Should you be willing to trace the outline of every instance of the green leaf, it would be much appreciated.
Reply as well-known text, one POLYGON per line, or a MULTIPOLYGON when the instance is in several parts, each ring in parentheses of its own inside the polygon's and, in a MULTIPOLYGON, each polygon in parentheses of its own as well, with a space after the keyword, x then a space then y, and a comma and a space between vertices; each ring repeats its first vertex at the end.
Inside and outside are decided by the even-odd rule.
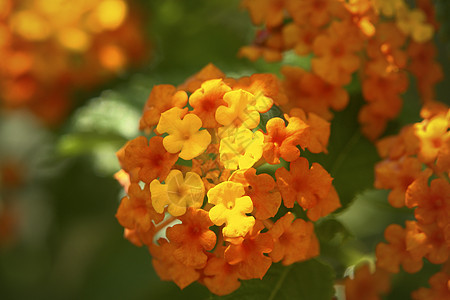
POLYGON ((352 201, 358 193, 372 187, 374 180, 374 164, 380 160, 374 144, 363 136, 360 130, 360 125, 357 120, 358 113, 364 101, 360 95, 355 95, 351 97, 348 107, 343 111, 335 113, 335 116, 331 123, 331 131, 328 149, 328 154, 312 154, 307 152, 302 154, 313 162, 319 162, 331 175, 334 178, 333 183, 339 195, 341 203, 343 208, 347 207, 352 201))
POLYGON ((262 280, 256 279, 242 281, 242 285, 238 290, 231 294, 223 297, 213 296, 209 299, 218 299, 263 300, 304 299, 327 300, 331 299, 334 294, 334 272, 329 266, 317 260, 313 259, 305 262, 293 264, 289 266, 284 266, 280 264, 274 264, 262 280))
POLYGON ((351 237, 352 237, 352 233, 345 227, 343 223, 333 218, 325 218, 327 219, 322 219, 317 222, 315 228, 316 233, 320 241, 321 240, 330 241, 337 238, 341 242, 346 240, 351 237))

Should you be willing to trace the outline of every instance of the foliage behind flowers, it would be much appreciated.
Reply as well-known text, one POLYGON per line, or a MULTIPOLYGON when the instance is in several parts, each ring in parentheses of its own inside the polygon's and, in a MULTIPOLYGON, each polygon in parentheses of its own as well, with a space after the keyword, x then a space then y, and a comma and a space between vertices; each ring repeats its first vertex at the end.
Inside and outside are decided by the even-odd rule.
POLYGON ((182 289, 196 280, 206 285, 211 292, 220 295, 231 293, 240 286, 240 280, 263 278, 273 261, 287 265, 312 258, 319 254, 319 243, 314 231, 314 222, 341 207, 329 173, 318 163, 310 163, 301 155, 299 147, 317 153, 325 151, 330 132, 329 123, 313 113, 307 114, 300 110, 296 111, 296 116, 281 115, 263 120, 262 116, 276 110, 279 101, 286 101, 280 81, 272 74, 255 74, 249 77, 229 78, 211 64, 177 88, 171 85, 157 85, 153 87, 140 122, 141 129, 157 133, 148 139, 144 135, 130 141, 117 153, 122 169, 116 176, 129 194, 122 199, 116 217, 125 229, 125 237, 138 246, 146 245, 152 254, 154 267, 163 280, 172 280, 182 289), (271 165, 270 175, 258 168, 264 165, 271 165))
POLYGON ((124 0, 76 1, 59 0, 55 1, 33 0, 19 1, 5 0, 0 2, 0 53, 3 62, 0 71, 1 100, 3 108, 27 107, 48 123, 53 124, 61 121, 72 105, 71 94, 77 89, 86 89, 104 82, 131 65, 141 63, 148 55, 146 48, 148 45, 137 12, 124 0))

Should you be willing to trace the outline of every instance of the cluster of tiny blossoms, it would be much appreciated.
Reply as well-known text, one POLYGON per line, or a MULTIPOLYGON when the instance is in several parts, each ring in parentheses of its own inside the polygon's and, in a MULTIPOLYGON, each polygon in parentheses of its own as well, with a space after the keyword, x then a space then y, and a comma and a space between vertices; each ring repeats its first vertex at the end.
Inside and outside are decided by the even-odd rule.
POLYGON ((391 206, 399 208, 405 206, 414 210, 415 220, 406 221, 405 228, 396 224, 389 225, 384 233, 387 243, 381 243, 376 247, 377 267, 392 273, 398 273, 400 264, 404 271, 411 273, 419 272, 423 265, 423 258, 434 264, 442 264, 445 268, 430 279, 431 289, 422 288, 412 293, 412 298, 416 300, 433 299, 448 299, 450 295, 448 283, 450 279, 449 269, 450 237, 450 185, 449 181, 450 167, 450 111, 447 106, 433 102, 423 108, 421 114, 423 121, 404 128, 398 136, 390 137, 381 140, 378 145, 379 153, 385 159, 376 166, 376 187, 391 190, 388 199, 391 206))
POLYGON ((403 128, 399 135, 388 137, 379 141, 378 146, 379 154, 384 160, 377 164, 375 170, 376 175, 375 188, 391 190, 388 196, 389 203, 396 208, 406 207, 414 209, 415 220, 406 221, 405 228, 397 224, 388 225, 384 234, 387 243, 379 243, 376 249, 376 273, 372 273, 362 270, 368 266, 364 266, 355 275, 355 280, 348 279, 346 283, 347 293, 347 299, 361 299, 361 295, 367 295, 368 289, 356 289, 357 283, 365 282, 364 287, 370 287, 370 292, 376 300, 380 294, 388 292, 390 274, 399 273, 401 264, 404 271, 411 273, 416 273, 422 269, 424 258, 434 264, 442 264, 442 270, 429 279, 430 288, 420 288, 411 294, 413 300, 427 300, 450 299, 450 264, 449 260, 450 248, 450 185, 449 181, 450 165, 450 110, 445 105, 432 102, 423 108, 421 114, 423 121, 403 128))
POLYGON ((344 87, 351 82, 353 74, 357 73, 361 83, 362 93, 367 103, 361 110, 358 117, 364 134, 371 139, 376 139, 382 134, 388 121, 394 119, 402 108, 401 94, 408 88, 408 72, 415 76, 420 93, 424 102, 434 99, 434 86, 443 76, 440 65, 435 62, 436 50, 431 40, 437 27, 434 16, 434 7, 430 0, 417 0, 416 7, 412 9, 402 0, 243 0, 242 5, 249 10, 253 24, 266 26, 258 32, 253 45, 241 48, 240 55, 255 60, 261 57, 268 61, 280 61, 284 51, 292 50, 300 56, 311 56, 311 70, 307 71, 299 67, 287 66, 282 67, 281 71, 285 78, 284 83, 286 91, 292 100, 283 107, 287 111, 293 107, 303 107, 306 112, 314 112, 329 120, 333 117, 329 109, 340 110, 347 106, 349 95, 344 87))
POLYGON ((122 169, 116 176, 127 192, 118 209, 116 216, 121 225, 125 227, 125 237, 138 246, 146 245, 151 253, 155 270, 163 280, 173 280, 181 289, 196 281, 207 286, 211 292, 221 295, 230 293, 238 288, 241 280, 263 277, 273 262, 287 265, 314 257, 320 253, 313 222, 337 209, 340 203, 329 173, 318 163, 311 163, 299 154, 306 149, 314 153, 325 152, 330 130, 329 123, 313 113, 306 114, 298 108, 293 116, 270 117, 278 102, 284 96, 278 79, 272 74, 257 74, 237 79, 228 78, 213 65, 209 65, 180 86, 158 85, 153 87, 140 121, 140 128, 150 134, 151 138, 140 136, 128 142, 117 153, 122 169), (270 164, 275 172, 272 176, 264 172, 270 164))
POLYGON ((48 123, 52 124, 60 122, 70 106, 70 94, 74 88, 87 88, 98 84, 133 63, 141 62, 145 57, 146 47, 136 13, 132 11, 125 0, 78 1, 58 0, 24 0, 20 1, 0 0, 0 57, 2 61, 0 69, 0 107, 9 108, 26 107, 48 123))

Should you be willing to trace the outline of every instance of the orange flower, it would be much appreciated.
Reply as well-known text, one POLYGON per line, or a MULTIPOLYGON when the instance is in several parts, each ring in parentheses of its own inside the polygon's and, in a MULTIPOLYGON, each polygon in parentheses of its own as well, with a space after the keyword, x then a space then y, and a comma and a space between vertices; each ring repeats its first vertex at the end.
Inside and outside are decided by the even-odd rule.
POLYGON ((200 278, 200 272, 194 268, 186 265, 176 259, 174 254, 176 250, 176 245, 169 243, 165 238, 161 238, 157 241, 159 245, 153 244, 149 244, 149 249, 152 256, 152 261, 155 271, 162 280, 167 280, 174 281, 178 285, 180 289, 183 289, 200 278))
POLYGON ((219 296, 226 295, 234 291, 239 288, 241 284, 238 278, 238 267, 235 265, 231 265, 227 262, 223 256, 223 251, 221 249, 222 255, 218 257, 213 257, 209 259, 204 271, 205 276, 203 280, 204 283, 211 292, 219 296))
POLYGON ((433 275, 429 280, 430 288, 421 288, 417 290, 412 292, 411 296, 413 300, 433 300, 450 299, 450 287, 449 289, 450 276, 448 272, 442 271, 433 275))
POLYGON ((327 153, 327 147, 330 134, 330 123, 324 119, 313 113, 308 113, 308 118, 305 112, 299 108, 294 108, 290 110, 289 115, 293 117, 296 117, 304 121, 309 127, 310 135, 310 139, 307 147, 310 152, 315 153, 320 153, 322 152, 327 153))
POLYGON ((172 167, 178 159, 178 155, 169 153, 164 149, 162 137, 154 137, 148 142, 146 137, 140 136, 126 143, 127 144, 116 153, 122 168, 130 175, 131 182, 137 182, 141 180, 148 184, 155 179, 160 178, 161 181, 165 179, 172 167))
POLYGON ((423 224, 430 224, 436 222, 442 229, 449 223, 450 217, 450 185, 447 180, 440 178, 435 179, 431 181, 430 186, 427 185, 429 173, 425 176, 421 176, 408 187, 406 197, 406 205, 409 207, 416 207, 415 211, 414 211, 416 219, 423 224))
POLYGON ((256 174, 256 169, 250 168, 249 170, 234 172, 230 178, 231 181, 238 182, 244 185, 245 194, 251 198, 253 205, 252 215, 257 219, 264 220, 275 216, 281 203, 281 196, 275 184, 275 182, 271 176, 267 174, 256 174))
POLYGON ((181 85, 178 88, 186 91, 192 93, 201 87, 201 84, 205 81, 212 79, 214 79, 225 78, 225 74, 216 67, 213 64, 209 63, 197 73, 190 77, 181 85))
POLYGON ((258 278, 262 279, 271 265, 272 264, 272 260, 264 254, 272 252, 273 242, 271 236, 267 233, 259 233, 264 227, 261 223, 257 223, 254 227, 245 237, 243 240, 235 241, 231 243, 225 251, 225 260, 231 265, 236 265, 240 279, 249 279, 258 278))
POLYGON ((326 216, 340 207, 341 207, 341 203, 340 202, 339 197, 334 187, 335 186, 331 186, 330 190, 327 196, 316 204, 314 207, 310 208, 307 212, 307 216, 310 220, 315 221, 316 221, 320 218, 326 216))
POLYGON ((216 234, 208 228, 213 225, 208 216, 208 212, 200 209, 188 208, 187 213, 178 218, 182 223, 168 228, 166 232, 167 237, 174 246, 173 257, 187 266, 197 268, 203 268, 206 264, 208 256, 205 251, 209 251, 212 250, 216 243, 216 234))
POLYGON ((408 80, 405 73, 401 73, 391 73, 383 77, 378 75, 370 75, 364 78, 362 85, 362 89, 365 100, 371 103, 378 102, 385 104, 385 109, 379 111, 387 117, 393 118, 397 116, 401 108, 402 102, 399 95, 407 90, 408 86, 408 80))
POLYGON ((284 167, 276 170, 275 174, 277 183, 281 193, 285 206, 291 209, 296 201, 304 209, 308 209, 312 208, 327 197, 331 187, 332 178, 324 168, 319 163, 313 163, 310 169, 309 167, 309 163, 306 158, 301 157, 290 164, 290 171, 287 171, 284 167))
POLYGON ((149 97, 144 107, 143 114, 140 121, 139 129, 142 130, 146 129, 150 129, 157 124, 162 113, 168 110, 173 107, 177 107, 182 108, 186 106, 188 98, 186 92, 181 90, 177 90, 174 86, 166 84, 161 85, 157 85, 153 87, 149 97))
POLYGON ((153 243, 153 239, 155 234, 155 226, 151 226, 149 231, 144 231, 140 229, 132 229, 124 228, 124 238, 126 239, 133 244, 139 247, 143 245, 150 245, 153 243))
POLYGON ((417 179, 422 172, 422 165, 420 161, 413 157, 404 157, 397 161, 387 160, 378 163, 375 167, 375 181, 374 186, 378 189, 389 189, 393 190, 389 193, 388 200, 393 207, 399 208, 405 206, 405 194, 408 187, 413 181, 417 179))
POLYGON ((276 164, 280 163, 279 157, 281 157, 285 160, 290 162, 296 160, 300 155, 300 151, 297 147, 298 144, 303 149, 308 146, 310 137, 309 126, 299 118, 293 117, 289 119, 289 123, 287 127, 284 120, 280 118, 273 118, 268 121, 266 125, 267 132, 264 136, 263 158, 270 164, 276 164))
POLYGON ((313 44, 316 37, 319 35, 320 31, 316 27, 308 26, 300 26, 294 23, 289 23, 284 26, 282 32, 283 36, 284 44, 287 49, 293 49, 299 56, 303 56, 307 55, 311 53, 313 44))
POLYGON ((142 191, 138 183, 132 183, 129 188, 128 195, 122 198, 121 203, 116 214, 116 217, 121 225, 129 229, 139 229, 143 231, 149 231, 150 227, 153 226, 152 222, 157 223, 161 222, 165 216, 156 212, 153 207, 151 201, 150 192, 147 184, 142 191))
POLYGON ((323 79, 332 85, 341 86, 350 83, 351 79, 351 74, 359 68, 360 64, 360 59, 356 53, 362 48, 362 40, 354 26, 348 22, 338 22, 334 21, 325 34, 318 36, 314 42, 313 49, 316 57, 312 59, 312 70, 323 79))
POLYGON ((295 23, 299 25, 305 25, 317 27, 321 27, 324 25, 328 24, 333 17, 338 16, 342 17, 345 13, 345 11, 341 1, 329 0, 287 0, 287 9, 289 13, 292 17, 295 23))
POLYGON ((396 136, 392 136, 384 138, 377 142, 377 150, 379 154, 382 158, 398 159, 404 155, 414 155, 417 153, 419 146, 419 140, 415 134, 413 125, 406 125, 401 129, 400 133, 396 136))
POLYGON ((308 72, 298 67, 283 66, 281 71, 285 78, 284 82, 283 82, 286 93, 290 101, 286 106, 290 109, 290 106, 298 107, 307 112, 312 112, 327 120, 331 119, 333 115, 329 110, 331 108, 335 110, 342 110, 347 106, 349 99, 348 92, 340 86, 336 86, 328 83, 316 74, 308 72))
POLYGON ((243 0, 241 4, 243 8, 247 8, 250 14, 253 23, 256 25, 264 24, 268 27, 275 27, 283 23, 284 15, 284 4, 287 0, 243 0))
POLYGON ((449 245, 445 238, 445 233, 448 229, 449 221, 445 227, 441 228, 436 223, 426 224, 422 224, 415 221, 407 236, 407 242, 408 250, 411 250, 408 248, 418 248, 429 261, 434 264, 440 264, 444 263, 448 260, 450 253, 450 243, 449 245))
POLYGON ((295 216, 289 212, 287 214, 278 220, 268 232, 272 236, 274 243, 273 250, 269 255, 275 263, 281 261, 283 265, 289 265, 293 263, 309 259, 319 254, 319 245, 317 237, 315 236, 313 223, 304 221, 303 219, 295 219, 295 216))
POLYGON ((404 270, 409 273, 414 273, 420 270, 423 264, 422 257, 415 257, 407 250, 406 239, 407 230, 396 224, 391 224, 386 229, 384 235, 389 244, 379 243, 376 248, 377 268, 380 268, 392 273, 398 273, 400 264, 401 264, 404 270))
POLYGON ((407 49, 407 53, 411 60, 408 70, 416 77, 419 90, 423 101, 433 100, 435 95, 434 87, 437 82, 441 81, 444 75, 442 68, 435 60, 437 50, 435 45, 431 42, 423 43, 417 43, 412 40, 407 49))
POLYGON ((367 263, 357 267, 354 273, 354 278, 345 278, 345 296, 347 300, 377 300, 381 299, 380 295, 389 292, 390 288, 390 277, 388 273, 381 269, 377 269, 372 273, 370 269, 370 265, 367 263))
POLYGON ((403 48, 406 41, 406 36, 402 33, 399 30, 393 22, 385 22, 377 24, 376 35, 368 41, 367 50, 367 55, 371 58, 370 63, 365 66, 365 72, 370 75, 379 75, 384 76, 392 72, 396 72, 400 69, 406 68, 408 58, 403 48))
POLYGON ((114 174, 114 177, 120 184, 124 189, 124 190, 127 194, 130 185, 131 183, 130 179, 130 175, 122 169, 120 170, 114 174))
POLYGON ((236 82, 232 84, 234 90, 242 89, 249 92, 255 96, 255 108, 258 112, 263 113, 267 112, 272 106, 274 101, 278 103, 283 103, 287 101, 286 96, 282 88, 280 80, 273 74, 254 74, 249 77, 242 77, 236 82))
POLYGON ((281 32, 277 29, 272 30, 266 29, 267 30, 262 30, 257 33, 257 36, 253 44, 249 46, 245 46, 240 49, 239 48, 238 57, 245 57, 251 61, 255 61, 261 57, 263 57, 265 61, 270 62, 274 62, 282 60, 282 52, 284 48, 283 38, 281 32))
POLYGON ((218 107, 227 104, 223 101, 223 97, 226 92, 231 91, 231 88, 222 81, 222 79, 212 79, 214 80, 209 80, 202 83, 201 88, 197 89, 189 98, 189 104, 195 109, 191 112, 195 114, 202 120, 202 126, 205 128, 213 128, 221 126, 215 119, 215 113, 218 107))

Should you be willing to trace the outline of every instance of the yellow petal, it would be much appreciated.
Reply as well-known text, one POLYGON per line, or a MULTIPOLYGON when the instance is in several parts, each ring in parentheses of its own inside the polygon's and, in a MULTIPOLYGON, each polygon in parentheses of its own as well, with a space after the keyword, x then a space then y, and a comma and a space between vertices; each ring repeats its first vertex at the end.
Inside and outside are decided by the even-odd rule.
POLYGON ((156 178, 150 184, 151 197, 153 207, 157 213, 163 213, 164 209, 164 208, 169 202, 168 194, 167 191, 167 187, 159 182, 156 178))

